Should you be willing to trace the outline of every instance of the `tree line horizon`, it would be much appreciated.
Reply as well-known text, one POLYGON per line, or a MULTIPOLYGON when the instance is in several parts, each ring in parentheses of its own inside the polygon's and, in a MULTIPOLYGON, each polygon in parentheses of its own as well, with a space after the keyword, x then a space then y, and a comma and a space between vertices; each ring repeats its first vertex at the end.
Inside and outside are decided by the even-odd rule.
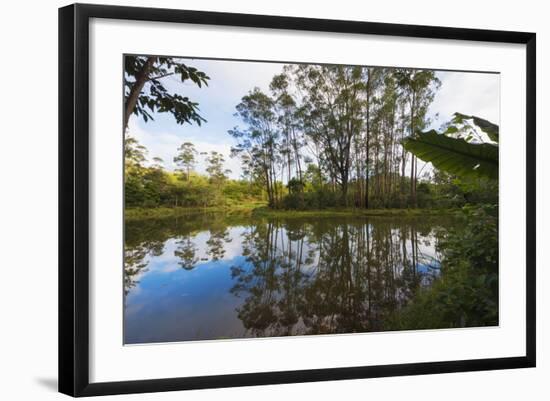
POLYGON ((163 85, 162 78, 175 74, 183 82, 189 79, 199 87, 207 85, 212 78, 176 59, 134 56, 126 59, 125 150, 125 181, 127 206, 218 206, 252 200, 265 201, 271 209, 310 209, 331 207, 384 208, 451 207, 494 198, 494 183, 479 177, 458 177, 435 168, 428 172, 418 168, 418 157, 404 146, 404 141, 425 130, 431 123, 426 113, 442 83, 433 70, 335 65, 287 64, 271 80, 268 92, 257 88, 243 88, 243 96, 235 108, 240 124, 228 130, 235 143, 229 156, 240 160, 243 175, 239 180, 230 179, 224 164, 226 155, 214 151, 205 153, 206 175, 198 174, 195 170, 200 155, 191 141, 184 141, 174 152, 174 163, 179 167, 173 173, 162 167, 162 160, 155 158, 149 167, 145 166, 147 150, 126 132, 130 114, 135 114, 147 122, 153 119, 153 112, 167 112, 172 114, 178 124, 193 123, 200 125, 208 122, 200 113, 199 105, 181 94, 171 94, 163 85))

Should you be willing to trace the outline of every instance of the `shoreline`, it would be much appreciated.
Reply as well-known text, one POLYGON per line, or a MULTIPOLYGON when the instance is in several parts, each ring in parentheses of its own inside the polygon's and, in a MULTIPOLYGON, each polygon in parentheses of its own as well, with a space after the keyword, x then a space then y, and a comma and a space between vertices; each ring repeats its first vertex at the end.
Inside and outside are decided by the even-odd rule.
POLYGON ((125 209, 124 216, 124 221, 176 217, 190 215, 207 213, 248 214, 258 217, 279 217, 290 218, 313 217, 344 217, 348 216, 369 217, 406 217, 447 215, 454 214, 461 210, 460 208, 440 209, 371 209, 349 208, 338 208, 307 210, 298 210, 270 209, 266 206, 252 205, 244 205, 240 206, 217 207, 195 208, 184 207, 134 208, 129 208, 125 209))

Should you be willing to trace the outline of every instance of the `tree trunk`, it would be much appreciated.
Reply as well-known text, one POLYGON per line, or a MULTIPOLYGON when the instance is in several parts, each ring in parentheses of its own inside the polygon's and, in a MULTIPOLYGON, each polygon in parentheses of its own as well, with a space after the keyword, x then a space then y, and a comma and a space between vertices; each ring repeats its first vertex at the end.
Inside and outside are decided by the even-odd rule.
MULTIPOLYGON (((411 154, 411 160, 410 185, 410 189, 411 203, 415 208, 416 206, 415 180, 415 170, 416 158, 414 154, 411 154)), ((411 136, 414 136, 414 122, 415 100, 415 95, 413 92, 413 96, 411 106, 411 122, 410 120, 411 128, 411 136)))
POLYGON ((156 60, 156 57, 148 57, 142 69, 136 77, 136 81, 130 90, 125 106, 124 119, 124 125, 123 129, 126 130, 128 126, 129 119, 135 108, 140 94, 145 84, 149 78, 149 73, 153 65, 156 60))
MULTIPOLYGON (((290 183, 291 177, 291 160, 290 135, 290 131, 287 126, 287 131, 286 135, 287 141, 287 153, 288 173, 288 183, 290 183)), ((289 194, 290 192, 290 185, 289 187, 289 194)))
POLYGON ((366 145, 365 168, 365 208, 368 209, 369 207, 369 156, 370 124, 370 93, 371 83, 370 68, 369 70, 369 74, 367 83, 366 96, 367 105, 366 110, 366 145))

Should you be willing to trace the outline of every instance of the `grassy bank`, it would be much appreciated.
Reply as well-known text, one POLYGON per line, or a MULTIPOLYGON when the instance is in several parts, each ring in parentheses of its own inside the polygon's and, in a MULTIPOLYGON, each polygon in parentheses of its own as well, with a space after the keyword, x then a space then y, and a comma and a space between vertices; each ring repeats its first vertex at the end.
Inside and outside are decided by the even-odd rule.
POLYGON ((287 218, 298 217, 320 217, 343 216, 415 216, 438 215, 446 215, 454 213, 461 209, 371 209, 349 208, 336 208, 316 210, 278 210, 270 209, 266 207, 253 209, 252 213, 257 216, 268 217, 283 217, 287 218))
POLYGON ((150 208, 127 208, 125 211, 125 220, 136 220, 154 218, 159 218, 176 217, 201 213, 249 213, 255 216, 262 217, 282 217, 286 218, 311 217, 352 216, 403 216, 448 215, 456 212, 461 209, 370 209, 348 208, 336 208, 316 210, 293 210, 271 209, 266 206, 262 203, 244 203, 240 205, 198 208, 175 207, 173 208, 166 207, 150 208))
POLYGON ((135 220, 157 218, 178 217, 188 215, 204 213, 252 213, 254 209, 258 207, 257 205, 252 205, 244 204, 239 206, 223 207, 224 206, 216 207, 195 208, 177 207, 171 208, 167 207, 149 208, 127 208, 125 211, 125 220, 135 220))

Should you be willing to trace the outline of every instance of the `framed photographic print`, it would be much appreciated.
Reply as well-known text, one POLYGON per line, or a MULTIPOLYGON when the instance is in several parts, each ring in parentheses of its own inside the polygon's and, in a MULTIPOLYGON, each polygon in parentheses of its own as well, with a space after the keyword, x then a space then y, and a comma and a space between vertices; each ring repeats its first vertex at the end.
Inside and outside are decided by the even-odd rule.
POLYGON ((535 34, 531 33, 223 13, 77 4, 59 9, 59 391, 74 396, 84 396, 529 367, 535 366, 535 34))

